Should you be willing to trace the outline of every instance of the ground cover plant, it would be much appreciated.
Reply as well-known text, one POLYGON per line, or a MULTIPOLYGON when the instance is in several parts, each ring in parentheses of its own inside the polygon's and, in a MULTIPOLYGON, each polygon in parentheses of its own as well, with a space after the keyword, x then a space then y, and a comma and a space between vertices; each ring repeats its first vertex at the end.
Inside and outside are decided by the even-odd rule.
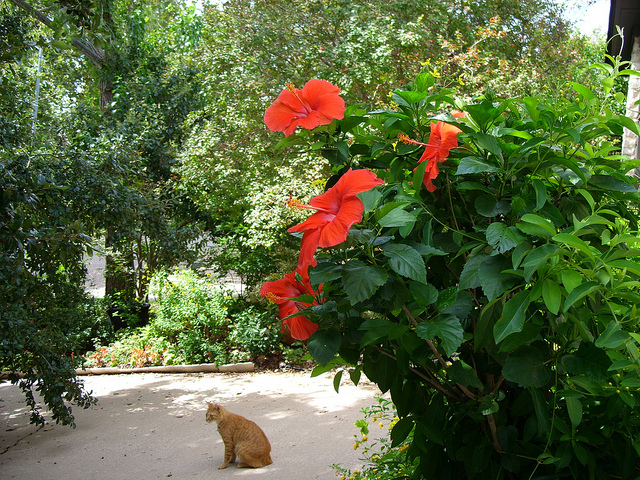
POLYGON ((349 374, 356 383, 363 373, 390 395, 400 417, 390 434, 392 448, 408 439, 407 460, 416 464, 410 478, 447 479, 635 478, 640 468, 639 449, 640 337, 638 327, 640 261, 637 190, 632 177, 625 175, 640 163, 619 155, 619 138, 625 126, 638 133, 637 125, 611 108, 623 99, 611 89, 618 75, 636 73, 623 70, 603 63, 592 66, 602 77, 598 89, 571 82, 566 93, 542 97, 502 98, 493 91, 463 102, 445 90, 435 90, 433 76, 421 73, 411 85, 393 91, 391 107, 370 112, 350 105, 342 113, 334 110, 339 89, 319 88, 313 98, 290 85, 281 96, 265 120, 271 130, 284 132, 282 147, 304 143, 327 159, 333 171, 325 193, 303 204, 292 199, 289 205, 314 211, 306 221, 289 229, 302 239, 297 271, 262 286, 261 294, 277 304, 283 320, 298 338, 307 339, 311 355, 328 369, 336 365, 349 365, 349 374))
POLYGON ((392 441, 389 437, 389 433, 400 419, 397 416, 392 402, 382 397, 376 397, 377 403, 362 409, 363 418, 356 421, 354 426, 358 429, 359 434, 355 435, 354 450, 360 450, 365 466, 361 469, 350 470, 338 464, 334 465, 336 476, 342 480, 388 480, 400 478, 409 478, 413 473, 415 466, 415 460, 408 459, 404 452, 409 446, 414 436, 410 433, 403 442, 392 446, 392 441))

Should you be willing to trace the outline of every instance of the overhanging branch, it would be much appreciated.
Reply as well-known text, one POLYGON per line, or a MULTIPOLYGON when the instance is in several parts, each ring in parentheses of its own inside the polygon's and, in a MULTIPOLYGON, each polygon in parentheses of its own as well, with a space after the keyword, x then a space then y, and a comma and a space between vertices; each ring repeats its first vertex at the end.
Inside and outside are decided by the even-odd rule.
MULTIPOLYGON (((72 45, 89 59, 95 67, 102 68, 104 62, 106 58, 105 50, 96 47, 89 39, 83 38, 76 38, 72 41, 72 45)), ((22 9, 37 19, 46 26, 51 29, 53 29, 51 20, 44 14, 23 0, 9 0, 18 7, 22 9)))

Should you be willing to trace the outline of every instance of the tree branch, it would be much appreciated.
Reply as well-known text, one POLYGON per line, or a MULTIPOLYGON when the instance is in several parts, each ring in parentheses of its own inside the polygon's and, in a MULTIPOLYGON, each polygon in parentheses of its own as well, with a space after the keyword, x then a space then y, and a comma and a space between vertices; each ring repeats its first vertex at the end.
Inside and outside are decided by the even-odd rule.
MULTIPOLYGON (((88 58, 96 68, 102 68, 106 57, 106 52, 102 49, 96 48, 94 44, 89 39, 81 37, 75 37, 71 43, 74 47, 88 58)), ((18 7, 22 9, 34 17, 49 28, 53 30, 52 21, 44 14, 23 0, 9 0, 18 7)))

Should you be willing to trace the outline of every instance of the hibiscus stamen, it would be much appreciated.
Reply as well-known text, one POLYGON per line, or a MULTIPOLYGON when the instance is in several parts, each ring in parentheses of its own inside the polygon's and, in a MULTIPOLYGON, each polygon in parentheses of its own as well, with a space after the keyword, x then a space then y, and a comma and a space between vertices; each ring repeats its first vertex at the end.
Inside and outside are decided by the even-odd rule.
POLYGON ((305 204, 300 200, 292 197, 290 197, 286 204, 290 208, 295 210, 306 209, 315 209, 309 205, 305 204))
POLYGON ((437 145, 419 142, 416 140, 412 139, 404 133, 399 133, 398 138, 402 143, 409 144, 414 144, 423 146, 427 147, 428 146, 440 146, 438 145, 437 145))
POLYGON ((298 112, 298 115, 294 117, 297 119, 302 117, 306 117, 310 113, 311 109, 307 102, 302 99, 299 94, 300 90, 296 88, 294 84, 290 82, 286 85, 286 89, 290 91, 295 97, 298 100, 303 111, 298 112))
POLYGON ((281 303, 284 299, 284 298, 277 295, 270 291, 266 293, 265 296, 268 300, 274 303, 281 303))
POLYGON ((290 197, 287 202, 287 206, 292 209, 297 210, 302 210, 307 209, 314 210, 318 212, 322 212, 330 214, 335 216, 336 212, 329 209, 326 209, 305 204, 301 201, 297 199, 290 197))

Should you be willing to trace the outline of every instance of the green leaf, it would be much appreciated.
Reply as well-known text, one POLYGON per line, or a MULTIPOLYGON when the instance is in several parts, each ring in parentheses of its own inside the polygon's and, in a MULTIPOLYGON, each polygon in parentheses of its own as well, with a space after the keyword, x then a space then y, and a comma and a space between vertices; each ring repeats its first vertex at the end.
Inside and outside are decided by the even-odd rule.
POLYGON ((482 263, 488 256, 485 254, 480 254, 467 259, 459 278, 459 289, 472 289, 480 286, 480 280, 478 276, 482 263))
POLYGON ((593 175, 589 180, 589 184, 594 185, 600 188, 607 190, 624 193, 636 193, 636 189, 632 183, 628 183, 624 181, 615 178, 609 175, 593 175))
POLYGON ((549 234, 549 237, 555 234, 556 232, 555 228, 551 222, 547 219, 536 214, 526 214, 521 217, 521 222, 524 222, 535 225, 542 228, 544 230, 549 234))
MULTIPOLYGON (((636 122, 631 118, 624 115, 613 115, 610 121, 613 121, 635 133, 636 135, 640 136, 640 130, 636 122)), ((638 75, 638 72, 634 72, 635 75, 638 75)))
POLYGON ((54 40, 50 42, 51 47, 52 46, 61 49, 68 50, 73 48, 71 44, 70 43, 59 40, 54 40))
POLYGON ((488 194, 492 193, 490 190, 480 183, 476 182, 465 181, 458 184, 456 189, 459 191, 473 191, 477 190, 482 191, 488 194))
POLYGON ((493 172, 501 171, 498 167, 489 164, 485 162, 482 158, 470 156, 468 157, 462 158, 456 172, 456 175, 474 174, 478 173, 493 172))
POLYGON ((307 346, 312 357, 322 365, 326 365, 334 358, 338 351, 341 343, 341 334, 336 330, 318 330, 310 337, 307 343, 307 346))
POLYGON ((431 340, 436 336, 441 339, 441 344, 448 357, 454 354, 463 341, 463 329, 458 318, 452 315, 439 315, 434 320, 421 322, 416 329, 416 334, 421 338, 425 340, 431 340))
POLYGON ((530 303, 529 295, 529 291, 522 291, 515 294, 513 298, 506 302, 503 308, 502 315, 494 326, 494 337, 496 344, 499 344, 504 338, 512 333, 521 331, 524 324, 527 309, 530 303))
POLYGON ((460 320, 465 320, 473 309, 473 297, 470 292, 463 290, 457 290, 454 286, 451 290, 455 290, 455 295, 452 303, 447 302, 446 306, 440 302, 441 299, 439 294, 439 301, 437 307, 440 313, 452 315, 456 317, 460 320))
POLYGON ((502 156, 502 151, 499 145, 495 136, 478 132, 474 132, 471 136, 475 139, 477 146, 497 156, 502 156))
POLYGON ((448 377, 453 381, 465 387, 482 388, 483 384, 479 379, 475 371, 472 367, 461 360, 455 360, 447 370, 448 377))
POLYGON ((505 224, 501 222, 494 222, 488 226, 485 233, 487 241, 494 249, 498 253, 504 253, 514 248, 518 245, 526 240, 526 237, 517 231, 516 227, 512 226, 509 227, 505 224))
POLYGON ((604 391, 602 387, 602 382, 598 381, 582 376, 574 376, 569 378, 574 384, 581 388, 582 388, 592 395, 601 395, 604 391))
POLYGON ((388 279, 388 274, 385 269, 379 266, 369 266, 358 260, 346 263, 343 267, 342 277, 345 291, 346 291, 351 304, 354 305, 371 297, 388 279))
POLYGON ((533 179, 532 184, 534 188, 536 196, 536 210, 540 210, 543 207, 547 200, 547 193, 545 183, 538 179, 533 179))
POLYGON ((392 448, 396 447, 402 443, 408 436, 413 429, 415 424, 413 417, 409 416, 400 419, 394 426, 390 434, 392 442, 391 445, 392 448))
POLYGON ((340 278, 342 275, 342 265, 338 265, 330 262, 319 262, 316 266, 309 269, 309 275, 311 284, 316 287, 323 283, 340 278))
POLYGON ((543 395, 544 393, 541 389, 533 388, 529 390, 532 397, 538 428, 538 435, 544 438, 547 434, 549 426, 549 406, 543 395))
POLYGON ((392 243, 382 246, 383 253, 389 260, 389 264, 395 272, 403 276, 419 282, 426 283, 426 267, 421 255, 413 248, 405 244, 396 244, 392 243))
POLYGON ((415 86, 417 91, 422 92, 428 92, 430 87, 434 85, 435 81, 435 77, 430 74, 425 72, 418 75, 414 81, 415 86))
POLYGON ((425 161, 420 163, 419 163, 415 170, 413 174, 412 181, 413 186, 415 190, 415 197, 419 202, 421 198, 421 190, 426 169, 429 162, 425 161))
POLYGON ((569 85, 585 99, 586 101, 590 102, 595 100, 595 96, 591 90, 584 86, 578 83, 574 82, 569 82, 569 85))
POLYGON ((496 217, 498 215, 507 213, 512 209, 509 203, 505 201, 499 201, 492 195, 488 195, 484 194, 476 198, 474 205, 477 212, 481 215, 488 218, 496 217))
POLYGON ((541 326, 531 323, 525 322, 521 331, 519 332, 515 332, 509 335, 500 343, 499 352, 503 353, 507 353, 522 346, 530 344, 538 338, 542 329, 541 326))
POLYGON ((470 118, 477 126, 480 130, 484 130, 496 119, 497 119, 508 105, 503 104, 498 108, 494 106, 493 102, 485 98, 481 103, 467 105, 465 109, 470 118))
POLYGON ((393 93, 393 100, 400 105, 409 106, 420 102, 428 96, 428 92, 424 92, 404 90, 395 90, 393 93))
POLYGON ((586 296, 592 293, 600 288, 600 284, 595 281, 590 281, 580 285, 572 290, 568 295, 565 301, 563 309, 563 313, 565 313, 577 302, 586 296))
POLYGON ((383 394, 387 392, 396 378, 398 371, 398 366, 396 360, 383 353, 376 350, 370 350, 363 355, 363 369, 365 376, 378 385, 383 394))
POLYGON ((360 342, 360 346, 363 347, 374 343, 382 338, 396 339, 406 332, 408 328, 406 325, 402 325, 395 323, 383 318, 375 318, 364 321, 358 330, 366 331, 360 342))
POLYGON ((561 279, 567 293, 569 293, 575 288, 582 283, 583 277, 580 273, 573 270, 561 270, 560 275, 561 279))
POLYGON ((390 228, 391 227, 402 227, 412 225, 416 222, 416 218, 410 213, 406 211, 401 207, 397 207, 386 214, 379 219, 378 222, 382 227, 390 228))
POLYGON ((333 382, 334 390, 337 392, 335 393, 339 393, 339 388, 343 373, 342 369, 341 371, 340 369, 336 374, 333 380, 333 382))
POLYGON ((427 283, 419 282, 415 281, 410 283, 410 290, 413 296, 417 303, 423 306, 428 306, 436 302, 438 298, 438 292, 436 288, 432 285, 427 283))
POLYGON ((535 388, 545 387, 551 378, 552 374, 551 370, 546 366, 546 362, 550 359, 540 350, 532 346, 524 346, 510 354, 505 363, 503 370, 503 374, 506 380, 517 383, 521 386, 526 388, 530 387, 535 388))
POLYGON ((374 188, 363 192, 358 193, 357 196, 363 203, 364 207, 364 213, 367 213, 373 210, 377 207, 382 196, 381 192, 377 189, 374 188))
POLYGON ((559 311, 561 303, 562 297, 560 291, 560 285, 550 279, 546 279, 543 283, 542 290, 542 295, 544 303, 547 308, 552 314, 557 315, 559 311))
POLYGON ((502 256, 485 256, 478 271, 477 276, 483 291, 489 301, 497 298, 509 289, 514 283, 515 276, 503 273, 502 272, 510 267, 509 259, 502 256))
POLYGON ((493 328, 496 322, 500 317, 502 304, 496 299, 486 304, 482 310, 480 315, 480 319, 476 322, 476 327, 474 331, 474 346, 476 350, 494 346, 493 333, 493 328))
POLYGON ((594 255, 590 248, 588 244, 580 238, 575 235, 564 233, 559 233, 552 237, 552 241, 553 240, 557 242, 563 243, 569 246, 577 249, 592 259, 594 258, 594 255))
POLYGON ((583 411, 582 406, 580 399, 573 396, 569 396, 564 398, 567 406, 567 409, 571 423, 574 428, 581 424, 583 411))
POLYGON ((555 255, 559 248, 555 245, 551 244, 545 244, 530 251, 522 262, 522 267, 524 270, 524 277, 527 282, 531 279, 531 277, 537 270, 540 266, 546 264, 551 257, 555 255))
POLYGON ((619 347, 625 343, 627 339, 627 334, 623 331, 618 323, 614 321, 610 321, 603 333, 599 335, 595 342, 595 345, 600 348, 607 348, 614 349, 619 347))

